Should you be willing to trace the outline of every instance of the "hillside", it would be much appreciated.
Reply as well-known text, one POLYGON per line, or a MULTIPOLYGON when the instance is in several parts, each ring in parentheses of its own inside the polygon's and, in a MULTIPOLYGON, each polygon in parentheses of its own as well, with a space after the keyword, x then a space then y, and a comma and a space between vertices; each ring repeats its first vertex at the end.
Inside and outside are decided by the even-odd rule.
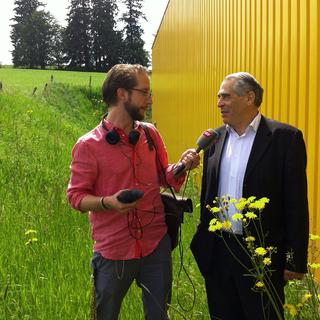
MULTIPOLYGON (((51 71, 0 69, 0 80, 4 85, 0 95, 0 240, 0 319, 34 319, 52 320, 89 319, 92 288, 90 262, 92 251, 92 242, 86 214, 81 214, 71 209, 66 201, 65 192, 68 181, 72 147, 78 138, 97 124, 100 120, 105 108, 100 100, 100 87, 103 80, 101 73, 92 75, 92 86, 88 85, 89 74, 63 72, 55 74, 51 83, 51 71), (32 95, 35 86, 39 89, 32 95)), ((207 319, 207 310, 201 278, 189 251, 183 258, 194 284, 191 284, 182 267, 178 248, 174 252, 175 291, 173 297, 172 319, 182 319, 179 303, 189 310, 188 319, 207 319), (197 307, 192 309, 194 296, 193 285, 199 288, 197 307)), ((124 300, 120 320, 135 320, 143 318, 139 289, 134 285, 124 300)), ((181 249, 188 250, 190 239, 196 227, 196 220, 186 217, 184 225, 184 242, 181 249)))

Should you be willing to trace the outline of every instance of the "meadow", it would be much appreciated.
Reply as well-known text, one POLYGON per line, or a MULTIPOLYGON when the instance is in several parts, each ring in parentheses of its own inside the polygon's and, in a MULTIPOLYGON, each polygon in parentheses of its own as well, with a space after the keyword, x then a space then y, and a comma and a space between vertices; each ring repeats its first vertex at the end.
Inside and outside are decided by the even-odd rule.
MULTIPOLYGON (((105 74, 91 74, 86 73, 12 69, 2 68, 0 72, 0 80, 4 84, 0 97, 0 230, 0 319, 30 319, 34 320, 77 319, 90 319, 91 294, 92 290, 90 263, 92 251, 92 243, 87 216, 71 209, 66 201, 65 192, 68 181, 71 150, 78 137, 85 133, 98 123, 105 109, 99 101, 99 91, 105 74), (92 87, 88 88, 90 74, 92 77, 92 87), (33 89, 36 85, 39 89, 32 95, 33 89), (43 90, 45 83, 49 83, 47 89, 43 90)), ((183 267, 180 258, 179 248, 174 251, 174 279, 171 319, 209 319, 205 299, 203 283, 195 263, 191 257, 189 247, 190 239, 195 230, 199 213, 196 208, 193 218, 186 217, 182 233, 183 267)), ((125 320, 143 319, 143 315, 139 289, 133 285, 123 303, 120 319, 125 320)))
MULTIPOLYGON (((100 97, 100 88, 105 75, 100 73, 88 73, 45 70, 29 70, 0 68, 0 77, 3 87, 0 94, 0 320, 18 319, 47 320, 85 320, 90 318, 92 291, 90 260, 92 253, 92 243, 87 215, 72 210, 66 200, 65 192, 68 181, 72 147, 79 137, 98 124, 105 110, 100 97), (33 94, 35 86, 38 90, 33 94)), ((192 217, 186 216, 182 229, 182 240, 180 246, 173 253, 173 264, 174 276, 172 304, 169 310, 170 319, 209 320, 203 281, 188 246, 195 231, 199 216, 199 189, 194 181, 199 179, 199 171, 194 171, 186 190, 186 195, 192 197, 195 209, 192 217)), ((120 320, 136 320, 143 319, 140 291, 134 283, 123 303, 120 320)), ((306 290, 305 284, 293 283, 287 288, 287 295, 297 306, 306 290)), ((297 317, 287 315, 286 319, 317 319, 311 309, 297 317)))

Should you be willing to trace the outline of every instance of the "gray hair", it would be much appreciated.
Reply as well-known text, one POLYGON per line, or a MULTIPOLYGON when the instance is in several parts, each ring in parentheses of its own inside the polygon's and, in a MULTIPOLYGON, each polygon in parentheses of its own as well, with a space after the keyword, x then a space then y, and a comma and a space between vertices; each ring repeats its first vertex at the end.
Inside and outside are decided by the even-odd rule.
POLYGON ((255 100, 254 102, 257 107, 261 106, 263 95, 263 89, 257 80, 250 74, 246 72, 239 72, 231 74, 230 74, 225 77, 224 80, 230 80, 234 79, 238 80, 234 83, 233 88, 233 89, 239 96, 243 96, 249 91, 253 91, 255 94, 255 100))

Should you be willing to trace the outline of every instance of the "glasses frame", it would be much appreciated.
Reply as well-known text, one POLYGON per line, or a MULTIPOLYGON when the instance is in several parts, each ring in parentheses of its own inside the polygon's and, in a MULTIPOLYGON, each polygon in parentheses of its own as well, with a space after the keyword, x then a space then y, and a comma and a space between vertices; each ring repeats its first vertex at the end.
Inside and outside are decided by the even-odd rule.
POLYGON ((134 88, 132 88, 127 91, 135 91, 140 92, 143 96, 147 98, 148 97, 152 97, 152 93, 150 90, 149 92, 145 90, 134 88))

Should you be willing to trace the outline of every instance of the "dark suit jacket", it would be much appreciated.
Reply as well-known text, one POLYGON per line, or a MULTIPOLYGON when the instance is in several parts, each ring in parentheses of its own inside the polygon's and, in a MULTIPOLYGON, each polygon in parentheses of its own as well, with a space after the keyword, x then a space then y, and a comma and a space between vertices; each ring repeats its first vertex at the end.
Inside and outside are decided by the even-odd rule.
MULTIPOLYGON (((256 196, 257 198, 268 197, 270 201, 261 214, 263 230, 266 235, 266 244, 277 247, 277 267, 284 268, 294 271, 303 273, 307 271, 308 222, 308 211, 306 165, 306 150, 301 131, 289 125, 267 119, 263 115, 255 137, 247 165, 243 185, 243 197, 256 196), (286 252, 293 252, 292 259, 288 262, 286 258, 286 252)), ((208 231, 208 226, 212 216, 206 208, 207 203, 212 206, 212 202, 217 195, 221 154, 228 134, 226 128, 223 126, 217 129, 221 136, 218 142, 205 152, 204 159, 201 200, 201 212, 200 223, 191 243, 191 248, 202 274, 206 276, 210 271, 210 263, 217 263, 214 259, 214 234, 208 231)))

